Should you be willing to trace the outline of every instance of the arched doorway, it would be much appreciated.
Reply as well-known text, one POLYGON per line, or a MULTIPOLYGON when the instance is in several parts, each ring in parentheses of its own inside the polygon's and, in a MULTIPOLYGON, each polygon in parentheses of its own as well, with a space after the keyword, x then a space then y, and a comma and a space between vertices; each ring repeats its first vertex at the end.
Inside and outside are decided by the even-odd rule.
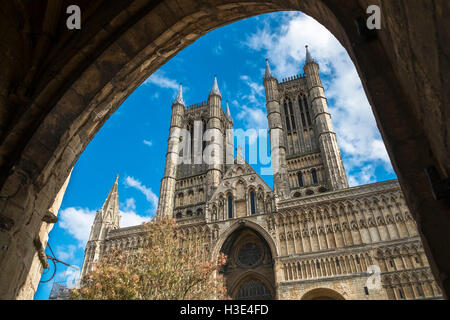
POLYGON ((247 227, 241 227, 234 231, 225 241, 220 251, 227 255, 227 264, 222 268, 221 272, 225 278, 228 293, 231 298, 239 300, 270 300, 276 298, 275 287, 275 282, 272 253, 269 246, 264 238, 256 231, 247 227))
POLYGON ((304 296, 300 299, 303 300, 345 300, 345 298, 339 293, 338 292, 331 289, 325 288, 318 288, 310 291, 303 295, 304 296))

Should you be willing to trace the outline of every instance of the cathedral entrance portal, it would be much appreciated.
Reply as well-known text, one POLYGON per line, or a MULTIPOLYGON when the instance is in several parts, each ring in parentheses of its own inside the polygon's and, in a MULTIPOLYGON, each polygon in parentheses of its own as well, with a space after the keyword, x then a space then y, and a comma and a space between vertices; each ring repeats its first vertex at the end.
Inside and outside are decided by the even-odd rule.
POLYGON ((242 227, 232 233, 223 244, 221 252, 227 255, 228 259, 227 264, 223 267, 222 272, 224 275, 229 296, 234 299, 241 300, 268 300, 276 298, 275 289, 275 283, 272 254, 270 249, 264 238, 257 232, 247 227, 242 227))
POLYGON ((331 289, 325 288, 318 288, 310 291, 305 294, 302 298, 302 300, 345 300, 345 298, 339 293, 331 289))

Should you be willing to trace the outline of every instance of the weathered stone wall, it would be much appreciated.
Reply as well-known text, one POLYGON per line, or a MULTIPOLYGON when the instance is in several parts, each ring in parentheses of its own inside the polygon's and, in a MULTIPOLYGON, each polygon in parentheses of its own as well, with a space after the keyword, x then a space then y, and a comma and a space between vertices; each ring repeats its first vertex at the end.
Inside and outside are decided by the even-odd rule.
MULTIPOLYGON (((354 275, 350 276, 337 277, 331 280, 327 279, 317 279, 306 281, 297 281, 282 283, 278 286, 279 290, 279 299, 284 300, 295 300, 308 299, 310 298, 304 298, 311 292, 316 289, 329 289, 339 294, 346 300, 384 300, 388 299, 386 291, 382 288, 377 290, 375 289, 369 290, 369 295, 366 295, 364 289, 368 277, 365 275, 354 275)), ((334 296, 325 296, 332 299, 334 296)), ((312 299, 317 298, 313 295, 312 299)))
POLYGON ((44 222, 41 227, 38 237, 34 239, 34 244, 36 251, 34 254, 32 263, 24 285, 20 289, 17 299, 28 299, 36 293, 44 267, 48 267, 50 263, 46 256, 45 251, 48 241, 48 236, 54 225, 57 221, 57 216, 66 190, 70 180, 71 174, 70 173, 57 195, 52 205, 45 216, 44 222))

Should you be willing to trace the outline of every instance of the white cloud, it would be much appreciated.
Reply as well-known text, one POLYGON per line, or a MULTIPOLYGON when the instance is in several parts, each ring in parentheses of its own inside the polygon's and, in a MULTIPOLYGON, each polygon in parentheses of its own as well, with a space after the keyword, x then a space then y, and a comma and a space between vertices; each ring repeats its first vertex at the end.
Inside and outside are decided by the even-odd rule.
POLYGON ((143 140, 143 143, 148 146, 151 147, 153 144, 153 142, 148 140, 143 140))
POLYGON ((217 55, 221 55, 223 53, 223 49, 221 45, 221 43, 220 43, 213 48, 213 53, 217 55))
POLYGON ((121 228, 126 227, 138 225, 142 224, 142 223, 150 220, 150 218, 148 217, 144 217, 137 214, 136 212, 132 211, 120 211, 121 217, 120 222, 120 226, 121 228))
POLYGON ((79 283, 80 276, 81 270, 81 266, 75 266, 79 269, 78 270, 68 267, 67 267, 65 271, 58 274, 55 279, 56 282, 65 284, 66 288, 71 288, 76 287, 79 283))
POLYGON ((79 247, 84 247, 88 241, 91 229, 95 217, 96 211, 85 208, 81 208, 69 207, 61 211, 59 225, 79 242, 79 247))
MULTIPOLYGON (((60 216, 60 227, 66 231, 74 238, 78 241, 79 247, 85 247, 90 235, 91 229, 97 211, 84 208, 69 207, 61 211, 60 216)), ((149 221, 149 217, 140 216, 135 212, 136 206, 134 198, 131 198, 126 200, 125 204, 120 212, 121 217, 120 222, 120 227, 126 227, 140 224, 145 221, 149 221)), ((74 258, 75 246, 69 245, 66 247, 58 247, 57 254, 62 260, 74 258)))
POLYGON ((153 192, 151 188, 149 188, 144 185, 138 180, 133 177, 128 176, 125 180, 125 184, 129 187, 135 188, 145 195, 146 199, 151 203, 153 211, 154 210, 156 210, 158 203, 158 196, 153 192))
POLYGON ((169 78, 163 75, 161 71, 157 71, 148 78, 144 83, 147 84, 153 84, 158 86, 162 88, 168 89, 177 90, 179 86, 179 83, 175 80, 169 78))
POLYGON ((375 173, 375 169, 372 165, 368 165, 363 167, 358 170, 358 172, 349 176, 348 179, 350 187, 366 184, 375 182, 376 180, 375 173))
POLYGON ((236 115, 237 119, 242 120, 244 121, 246 129, 263 129, 267 128, 267 118, 266 114, 262 109, 255 107, 249 107, 246 105, 241 105, 240 107, 241 111, 236 115))
MULTIPOLYGON (((337 40, 326 28, 310 17, 299 13, 283 14, 279 29, 271 29, 267 20, 264 27, 247 38, 246 45, 254 50, 265 52, 270 61, 272 72, 278 79, 302 73, 305 57, 305 45, 309 45, 310 51, 313 57, 319 64, 322 75, 329 106, 347 172, 357 170, 364 171, 369 163, 382 166, 389 172, 393 172, 387 153, 380 135, 369 103, 354 65, 346 51, 337 40)), ((361 183, 374 180, 363 178, 368 174, 368 170, 357 179, 353 178, 352 183, 361 183)), ((262 67, 261 74, 265 71, 262 67)))
POLYGON ((129 198, 125 200, 125 204, 121 204, 122 209, 121 207, 120 213, 121 217, 120 224, 121 227, 125 227, 139 225, 149 220, 149 217, 146 217, 139 215, 135 212, 136 208, 135 198, 129 198))
POLYGON ((136 208, 135 199, 133 198, 128 198, 127 200, 126 198, 125 205, 125 210, 135 210, 136 208))
POLYGON ((241 92, 238 99, 247 103, 241 104, 234 100, 231 103, 239 110, 235 118, 242 121, 245 130, 256 130, 249 138, 249 144, 251 145, 257 141, 257 129, 267 129, 268 125, 265 111, 264 86, 254 81, 247 75, 241 75, 240 78, 246 85, 244 88, 244 93, 241 92))
POLYGON ((264 86, 258 83, 251 80, 249 76, 245 75, 240 75, 240 79, 246 83, 250 90, 249 94, 246 94, 240 97, 243 99, 249 101, 249 102, 257 105, 261 105, 261 102, 263 102, 264 94, 264 86))
POLYGON ((58 246, 56 249, 56 257, 61 260, 67 263, 75 257, 75 253, 77 249, 78 248, 74 245, 68 244, 70 245, 64 246, 58 246))

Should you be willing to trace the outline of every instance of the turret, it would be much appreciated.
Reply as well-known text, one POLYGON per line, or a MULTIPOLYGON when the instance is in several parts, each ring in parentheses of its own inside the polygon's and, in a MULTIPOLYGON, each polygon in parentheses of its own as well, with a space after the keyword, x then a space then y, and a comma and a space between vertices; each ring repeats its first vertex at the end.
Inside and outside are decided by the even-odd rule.
POLYGON ((227 100, 226 105, 226 115, 227 119, 231 122, 233 122, 233 121, 230 110, 229 105, 227 100))
POLYGON ((278 89, 278 81, 272 74, 269 64, 268 59, 266 59, 266 68, 263 82, 266 95, 266 105, 269 130, 271 145, 272 166, 274 171, 274 190, 279 199, 285 199, 289 197, 290 188, 289 188, 286 158, 286 150, 284 138, 284 131, 281 119, 280 103, 278 89))
POLYGON ((209 94, 208 100, 209 112, 209 116, 207 125, 208 133, 207 139, 209 143, 205 151, 206 159, 209 166, 207 174, 208 186, 209 188, 206 194, 211 195, 214 189, 219 185, 223 172, 224 157, 223 156, 224 152, 223 139, 225 127, 223 128, 221 119, 223 114, 223 111, 221 103, 222 97, 218 85, 216 76, 215 75, 213 85, 209 94))
POLYGON ((234 146, 233 125, 233 121, 228 103, 228 101, 227 100, 226 107, 226 117, 228 121, 226 125, 226 135, 225 139, 226 143, 226 164, 229 165, 234 163, 234 146))
POLYGON ((313 116, 313 124, 319 141, 319 145, 324 164, 327 177, 327 185, 333 190, 343 189, 348 187, 348 183, 337 140, 333 127, 330 114, 328 108, 326 99, 319 72, 319 66, 312 57, 306 45, 306 60, 304 70, 306 77, 307 88, 313 116))
POLYGON ((176 173, 179 162, 180 138, 182 136, 183 120, 184 122, 185 104, 183 98, 182 84, 180 84, 178 93, 172 105, 171 125, 169 130, 168 147, 167 146, 166 162, 164 176, 161 182, 160 195, 158 204, 157 215, 166 215, 173 216, 173 210, 175 193, 176 173))
POLYGON ((91 230, 89 240, 86 246, 84 260, 81 275, 82 277, 89 270, 93 262, 98 261, 102 253, 105 239, 110 230, 118 229, 120 226, 120 217, 118 193, 118 174, 116 179, 100 211, 97 211, 91 230))

